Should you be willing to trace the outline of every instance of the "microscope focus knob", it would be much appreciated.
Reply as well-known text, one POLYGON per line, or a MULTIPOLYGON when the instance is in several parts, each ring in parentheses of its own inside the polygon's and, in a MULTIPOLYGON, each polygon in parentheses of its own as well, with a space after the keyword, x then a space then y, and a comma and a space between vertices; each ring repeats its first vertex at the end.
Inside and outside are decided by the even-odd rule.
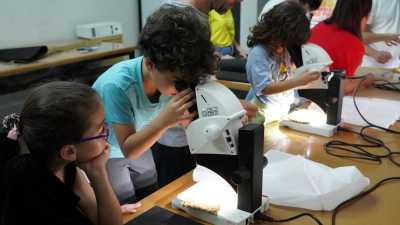
POLYGON ((249 170, 245 168, 240 168, 242 169, 239 169, 234 172, 233 173, 231 178, 233 182, 237 185, 238 185, 247 180, 251 179, 251 175, 249 170))
POLYGON ((264 156, 263 157, 263 168, 265 168, 266 167, 268 163, 268 159, 264 156))

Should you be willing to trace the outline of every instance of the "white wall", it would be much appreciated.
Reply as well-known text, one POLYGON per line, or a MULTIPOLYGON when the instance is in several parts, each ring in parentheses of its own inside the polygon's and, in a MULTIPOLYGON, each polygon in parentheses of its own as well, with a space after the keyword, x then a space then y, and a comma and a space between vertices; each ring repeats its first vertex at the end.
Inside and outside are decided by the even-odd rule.
POLYGON ((168 1, 165 0, 142 0, 142 27, 144 26, 147 18, 149 16, 156 10, 164 3, 168 1))
MULTIPOLYGON (((124 42, 128 44, 136 44, 138 35, 138 0, 0 0, 0 48, 16 47, 25 45, 45 43, 50 41, 71 40, 76 38, 74 32, 76 24, 80 24, 104 21, 118 21, 122 23, 124 35, 123 34, 124 42)), ((144 0, 148 2, 153 0, 144 0)))
POLYGON ((240 43, 241 47, 247 49, 247 39, 250 32, 249 33, 250 28, 256 24, 257 23, 258 13, 258 2, 255 0, 246 0, 241 3, 241 11, 240 32, 240 43))

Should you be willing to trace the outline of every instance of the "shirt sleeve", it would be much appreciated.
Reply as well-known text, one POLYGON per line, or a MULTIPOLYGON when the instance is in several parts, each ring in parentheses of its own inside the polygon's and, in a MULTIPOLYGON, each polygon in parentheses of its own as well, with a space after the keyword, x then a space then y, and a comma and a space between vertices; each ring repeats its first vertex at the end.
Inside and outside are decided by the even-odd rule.
POLYGON ((134 116, 133 111, 131 107, 131 103, 128 97, 124 91, 119 87, 112 83, 104 85, 102 90, 103 102, 105 110, 105 114, 107 121, 114 123, 125 124, 132 124, 134 120, 134 116))
POLYGON ((269 84, 273 82, 272 75, 272 65, 269 59, 266 54, 261 53, 260 50, 255 47, 250 52, 247 63, 246 67, 247 75, 248 79, 252 86, 257 96, 264 96, 263 91, 269 84))

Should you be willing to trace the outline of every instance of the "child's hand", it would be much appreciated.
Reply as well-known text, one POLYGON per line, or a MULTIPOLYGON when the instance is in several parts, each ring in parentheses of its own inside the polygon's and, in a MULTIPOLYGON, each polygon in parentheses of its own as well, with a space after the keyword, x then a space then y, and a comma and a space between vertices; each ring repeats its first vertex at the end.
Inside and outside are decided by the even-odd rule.
POLYGON ((242 106, 246 111, 247 120, 250 120, 255 117, 258 111, 258 110, 257 106, 249 102, 244 100, 240 100, 240 102, 242 106))
POLYGON ((195 100, 193 98, 194 94, 193 93, 190 89, 187 89, 183 91, 174 96, 167 105, 157 118, 160 121, 158 121, 162 127, 167 127, 167 128, 175 126, 178 122, 186 120, 190 120, 194 118, 196 112, 192 113, 184 113, 187 112, 189 108, 195 104, 195 100))
MULTIPOLYGON (((189 127, 188 126, 192 121, 192 119, 185 119, 187 120, 182 120, 178 122, 181 127, 185 128, 189 127)), ((189 110, 186 110, 184 113, 184 115, 188 115, 190 114, 189 110)))
POLYGON ((370 73, 365 76, 367 77, 366 80, 363 81, 362 86, 365 88, 367 88, 371 86, 375 83, 375 78, 373 74, 370 73))
POLYGON ((245 60, 248 56, 248 55, 247 51, 243 49, 240 47, 238 47, 237 50, 239 54, 240 58, 245 58, 245 60))
POLYGON ((120 206, 122 214, 128 214, 135 213, 140 206, 141 208, 141 203, 139 202, 132 204, 125 204, 120 206))
POLYGON ((400 44, 400 34, 393 34, 389 35, 386 39, 385 42, 387 46, 396 46, 400 44))
POLYGON ((236 58, 230 55, 223 55, 222 54, 221 59, 233 59, 236 58))
POLYGON ((297 77, 299 84, 299 86, 305 85, 315 80, 319 79, 320 75, 320 73, 316 71, 307 71, 303 73, 298 77, 297 77))
POLYGON ((388 62, 388 61, 392 59, 392 56, 390 52, 384 51, 376 51, 376 53, 371 56, 378 62, 384 64, 388 62))
POLYGON ((104 172, 106 167, 106 163, 109 157, 110 147, 107 143, 107 147, 97 156, 86 161, 82 162, 78 162, 77 166, 83 170, 88 176, 90 180, 100 174, 98 173, 104 172))

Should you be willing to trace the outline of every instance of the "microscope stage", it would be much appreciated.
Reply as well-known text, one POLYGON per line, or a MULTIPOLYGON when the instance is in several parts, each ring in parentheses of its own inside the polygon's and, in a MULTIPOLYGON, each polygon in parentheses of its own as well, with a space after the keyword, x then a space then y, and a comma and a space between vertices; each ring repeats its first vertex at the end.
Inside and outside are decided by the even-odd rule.
POLYGON ((317 125, 306 123, 301 123, 296 121, 290 120, 283 120, 280 122, 280 126, 287 127, 291 129, 307 133, 314 134, 326 137, 332 137, 337 131, 337 126, 335 126, 327 124, 317 124, 317 125))
POLYGON ((262 204, 259 209, 252 213, 246 212, 238 209, 222 210, 218 211, 216 214, 203 210, 193 208, 184 206, 184 202, 179 198, 175 198, 172 202, 172 207, 178 209, 182 210, 194 217, 207 222, 211 224, 218 225, 249 225, 250 223, 254 223, 254 217, 255 213, 260 212, 262 213, 266 211, 269 206, 269 199, 262 197, 262 204))

